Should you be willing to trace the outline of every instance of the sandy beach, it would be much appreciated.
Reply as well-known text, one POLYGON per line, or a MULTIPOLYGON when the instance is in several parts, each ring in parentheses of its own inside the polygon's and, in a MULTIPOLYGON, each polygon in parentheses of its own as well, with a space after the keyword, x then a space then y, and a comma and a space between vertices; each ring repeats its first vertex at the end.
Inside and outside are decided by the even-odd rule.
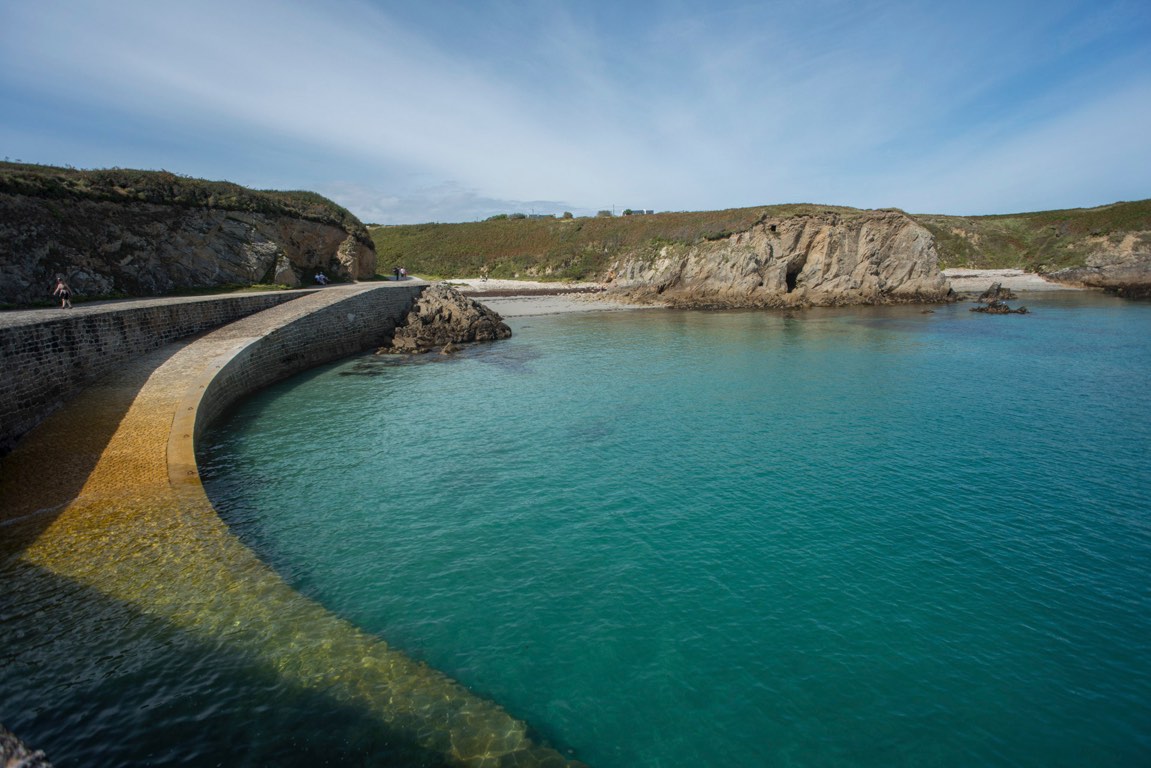
MULTIPOLYGON (((601 292, 602 284, 593 282, 551 282, 503 279, 453 278, 445 282, 467 295, 475 298, 505 317, 518 317, 564 313, 650 309, 661 305, 643 305, 615 302, 601 292)), ((957 293, 980 293, 996 282, 1013 291, 1040 292, 1082 290, 1077 288, 1050 281, 1037 274, 1017 269, 974 269, 954 268, 941 271, 957 293)))
POLYGON ((521 280, 466 278, 453 278, 445 282, 463 293, 476 299, 505 318, 581 312, 598 312, 643 309, 650 309, 660 305, 642 305, 617 302, 605 297, 601 290, 603 285, 593 282, 548 282, 521 280))
POLYGON ((998 282, 1005 288, 1014 291, 1064 291, 1081 289, 1050 281, 1035 273, 1029 273, 1019 269, 972 269, 955 268, 942 270, 942 274, 949 280, 953 289, 957 292, 982 292, 988 289, 993 283, 998 282))

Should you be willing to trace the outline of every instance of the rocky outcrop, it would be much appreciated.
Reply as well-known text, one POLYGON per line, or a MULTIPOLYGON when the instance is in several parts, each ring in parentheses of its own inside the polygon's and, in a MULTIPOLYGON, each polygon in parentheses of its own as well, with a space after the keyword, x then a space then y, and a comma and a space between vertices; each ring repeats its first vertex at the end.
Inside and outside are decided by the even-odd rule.
POLYGON ((30 749, 14 734, 0 724, 0 766, 7 768, 53 768, 43 751, 30 749))
POLYGON ((420 353, 439 348, 442 352, 453 352, 457 344, 508 338, 512 332, 499 314, 476 301, 463 295, 449 286, 441 283, 426 288, 405 317, 398 325, 390 342, 380 347, 377 353, 420 353))
POLYGON ((980 294, 976 300, 981 303, 1001 302, 1002 301, 1017 299, 1017 294, 1008 288, 1004 288, 1001 282, 994 282, 991 286, 980 294))
POLYGON ((941 302, 951 297, 949 285, 940 272, 932 233, 900 211, 830 211, 784 217, 765 216, 747 230, 689 245, 668 244, 650 253, 625 257, 611 265, 609 292, 633 301, 663 303, 688 308, 786 307, 791 306, 941 302))
POLYGON ((1050 279, 1067 284, 1102 289, 1130 298, 1151 298, 1151 231, 1140 231, 1097 236, 1089 240, 1091 251, 1087 256, 1085 266, 1059 270, 1045 275, 1050 279))
POLYGON ((149 296, 185 289, 218 287, 228 285, 279 284, 293 287, 310 283, 317 268, 338 281, 371 278, 376 269, 374 248, 366 236, 358 238, 340 226, 295 217, 258 212, 147 203, 78 199, 63 200, 0 192, 0 303, 26 304, 49 299, 56 274, 64 275, 79 296, 149 296))
POLYGON ((972 307, 969 311, 990 314, 1028 314, 1027 308, 1023 306, 1014 309, 1001 300, 993 299, 980 306, 972 307))

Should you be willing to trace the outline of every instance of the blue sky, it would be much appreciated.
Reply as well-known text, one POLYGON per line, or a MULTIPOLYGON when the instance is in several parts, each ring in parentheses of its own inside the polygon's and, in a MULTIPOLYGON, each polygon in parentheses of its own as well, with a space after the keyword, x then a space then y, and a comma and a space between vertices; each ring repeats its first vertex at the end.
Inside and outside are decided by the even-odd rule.
POLYGON ((315 190, 341 203, 369 223, 464 222, 500 213, 592 213, 601 209, 703 210, 797 202, 967 215, 1090 206, 1151 197, 1151 4, 1145 0, 943 2, 814 0, 674 2, 502 0, 195 0, 0 0, 0 157, 53 165, 160 169, 259 188, 315 190))

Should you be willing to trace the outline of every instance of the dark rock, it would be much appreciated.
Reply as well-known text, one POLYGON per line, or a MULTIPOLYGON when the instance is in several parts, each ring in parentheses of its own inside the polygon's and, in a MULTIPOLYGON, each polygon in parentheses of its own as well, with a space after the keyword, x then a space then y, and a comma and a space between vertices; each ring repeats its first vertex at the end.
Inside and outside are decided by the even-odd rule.
POLYGON ((1000 282, 995 282, 977 298, 977 302, 988 303, 996 301, 1003 301, 1016 299, 1018 295, 1009 289, 1003 288, 1000 282))
POLYGON ((0 724, 0 765, 9 768, 52 768, 52 764, 47 759, 43 751, 29 749, 16 735, 0 724))
POLYGON ((447 354, 457 351, 459 344, 502 339, 512 336, 511 330, 499 314, 447 285, 441 283, 425 289, 406 317, 396 328, 390 343, 379 348, 378 353, 417 353, 439 348, 447 354))
POLYGON ((258 284, 280 284, 295 288, 312 281, 317 268, 340 282, 372 278, 377 255, 365 232, 359 239, 339 226, 283 215, 175 205, 87 200, 61 201, 0 193, 0 303, 20 305, 48 301, 56 275, 63 275, 75 294, 87 298, 102 296, 155 296, 186 289, 258 284))
POLYGON ((1027 308, 1022 306, 1016 309, 1013 309, 1003 302, 998 300, 992 300, 985 305, 970 308, 970 311, 992 314, 1028 314, 1027 308))

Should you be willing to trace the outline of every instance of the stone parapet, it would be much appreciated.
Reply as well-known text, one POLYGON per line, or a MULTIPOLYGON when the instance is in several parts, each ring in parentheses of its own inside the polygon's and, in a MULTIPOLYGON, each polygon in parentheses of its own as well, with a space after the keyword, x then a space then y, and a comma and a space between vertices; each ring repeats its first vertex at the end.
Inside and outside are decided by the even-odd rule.
POLYGON ((7 454, 21 437, 69 398, 76 390, 128 360, 176 340, 191 336, 312 293, 297 291, 223 296, 126 301, 84 306, 68 310, 44 310, 0 313, 0 456, 7 454))
POLYGON ((422 281, 398 285, 381 282, 338 291, 325 291, 249 317, 212 332, 198 343, 216 348, 216 359, 193 384, 177 412, 168 448, 171 482, 199 481, 195 466, 194 439, 223 411, 243 397, 298 372, 385 344, 428 284, 422 281))

